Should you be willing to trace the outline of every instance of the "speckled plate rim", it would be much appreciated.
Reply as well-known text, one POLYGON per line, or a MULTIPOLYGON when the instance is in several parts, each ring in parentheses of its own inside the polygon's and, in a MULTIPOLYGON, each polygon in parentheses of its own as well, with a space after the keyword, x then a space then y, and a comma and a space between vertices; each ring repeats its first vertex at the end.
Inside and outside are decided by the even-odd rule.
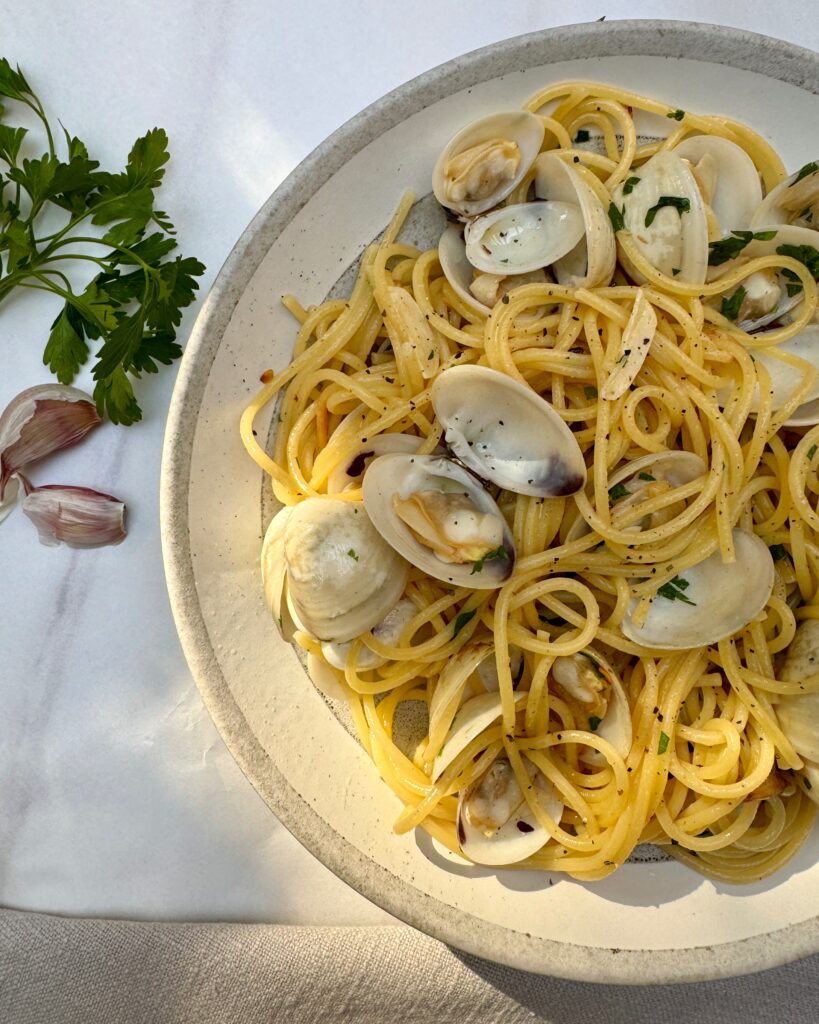
POLYGON ((621 984, 667 983, 728 977, 770 968, 819 951, 819 917, 762 935, 724 944, 679 950, 607 950, 516 934, 514 947, 508 943, 509 930, 474 918, 420 892, 362 854, 324 822, 286 780, 256 738, 234 699, 213 651, 196 592, 188 526, 190 466, 197 419, 214 357, 239 299, 271 246, 312 194, 373 139, 431 103, 484 80, 545 63, 595 57, 638 55, 693 59, 749 70, 819 94, 819 54, 788 43, 753 33, 715 25, 655 20, 575 24, 512 38, 472 52, 426 72, 383 97, 347 122, 302 161, 266 202, 233 248, 203 305, 189 339, 172 398, 164 442, 160 499, 162 546, 171 605, 186 658, 209 711, 236 761, 271 809, 303 845, 342 880, 394 916, 458 949, 511 967, 577 980, 621 984))

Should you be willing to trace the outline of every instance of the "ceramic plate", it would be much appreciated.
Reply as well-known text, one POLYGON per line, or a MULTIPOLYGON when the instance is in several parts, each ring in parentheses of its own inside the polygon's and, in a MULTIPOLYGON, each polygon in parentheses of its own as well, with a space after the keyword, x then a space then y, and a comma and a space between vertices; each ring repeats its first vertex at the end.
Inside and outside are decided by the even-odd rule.
MULTIPOLYGON (((720 112, 749 123, 774 143, 792 169, 816 157, 815 125, 819 122, 819 56, 780 41, 714 26, 645 21, 579 25, 516 38, 459 58, 401 87, 350 121, 307 158, 266 203, 231 253, 196 323, 179 375, 168 424, 163 464, 162 521, 168 584, 182 644, 205 701, 235 758, 273 811, 307 848, 350 885, 402 920, 462 950, 520 968, 576 979, 630 983, 719 977, 758 970, 819 950, 819 834, 779 875, 743 889, 707 881, 672 861, 630 862, 607 880, 590 885, 532 872, 485 870, 438 854, 424 835, 395 837, 390 828, 401 807, 334 709, 313 689, 292 649, 280 640, 265 607, 257 564, 263 530, 271 514, 261 473, 246 455, 238 437, 238 418, 263 369, 287 365, 295 335, 294 323, 278 301, 292 290, 305 305, 322 301, 386 225, 403 188, 426 196, 435 155, 455 130, 486 112, 515 106, 544 84, 575 77, 614 83, 692 110, 720 112)), ((409 230, 419 241, 433 245, 440 227, 430 203, 421 202, 409 230)), ((271 413, 257 425, 269 431, 271 413)))

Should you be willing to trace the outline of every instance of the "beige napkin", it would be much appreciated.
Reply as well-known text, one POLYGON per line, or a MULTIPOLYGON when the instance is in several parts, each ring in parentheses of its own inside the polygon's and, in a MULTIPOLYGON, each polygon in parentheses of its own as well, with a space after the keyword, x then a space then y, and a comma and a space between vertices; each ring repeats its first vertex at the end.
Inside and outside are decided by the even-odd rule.
POLYGON ((562 981, 503 968, 457 952, 407 927, 294 927, 259 925, 142 923, 65 918, 0 909, 0 1023, 5 1024, 313 1024, 517 1024, 541 1020, 554 1024, 659 1024, 672 1019, 681 1024, 812 1024, 819 1022, 819 956, 749 977, 691 985, 620 988, 562 981))

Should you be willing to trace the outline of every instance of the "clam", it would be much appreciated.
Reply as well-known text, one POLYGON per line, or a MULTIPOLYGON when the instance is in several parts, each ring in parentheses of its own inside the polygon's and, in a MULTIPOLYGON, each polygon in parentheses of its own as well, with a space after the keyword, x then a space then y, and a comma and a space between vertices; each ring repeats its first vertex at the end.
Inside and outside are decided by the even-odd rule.
POLYGON ((774 579, 774 563, 768 547, 761 538, 746 530, 734 528, 733 536, 736 558, 735 563, 723 563, 720 550, 681 573, 663 587, 654 600, 642 625, 636 626, 632 617, 639 601, 634 598, 621 625, 622 631, 627 638, 648 648, 664 650, 684 650, 707 646, 732 635, 742 629, 763 610, 772 590, 774 579))
POLYGON ((369 518, 382 539, 414 565, 436 578, 455 585, 479 589, 494 589, 510 577, 514 566, 515 551, 511 533, 494 499, 468 471, 450 459, 440 456, 393 453, 374 458, 366 472, 363 483, 364 504, 369 518))
POLYGON ((286 584, 286 563, 284 553, 284 538, 285 528, 293 510, 293 506, 284 506, 273 518, 268 527, 262 544, 261 561, 261 570, 264 594, 269 609, 285 638, 291 640, 292 631, 285 631, 283 618, 285 611, 284 599, 286 584))
POLYGON ((747 227, 762 200, 762 188, 759 173, 752 160, 742 148, 729 140, 709 135, 688 136, 671 151, 675 154, 689 162, 703 198, 712 209, 723 230, 747 227))
POLYGON ((808 230, 816 230, 819 226, 819 163, 812 161, 805 165, 798 171, 792 174, 768 193, 757 208, 751 220, 751 227, 755 229, 763 226, 790 225, 798 226, 808 230))
MULTIPOLYGON (((382 644, 393 646, 397 644, 404 629, 417 612, 415 604, 409 598, 402 598, 371 630, 373 637, 382 644)), ((345 670, 354 639, 343 643, 326 641, 321 644, 322 653, 328 664, 341 671, 345 670)), ((387 659, 368 648, 362 645, 355 662, 355 670, 364 671, 377 668, 386 663, 387 659)))
POLYGON ((472 266, 483 272, 498 275, 527 273, 552 265, 572 251, 584 236, 583 215, 576 204, 552 201, 536 201, 505 206, 476 218, 467 224, 464 232, 465 254, 472 266))
POLYGON ((399 601, 407 580, 408 566, 392 547, 384 541, 369 519, 362 503, 328 498, 308 498, 290 509, 268 531, 263 548, 263 574, 268 602, 279 621, 282 615, 282 594, 286 591, 297 626, 319 639, 343 643, 361 635, 376 626, 399 601))
MULTIPOLYGON (((580 729, 587 727, 612 745, 621 757, 625 758, 630 751, 632 740, 631 714, 627 698, 618 674, 604 656, 590 647, 573 655, 556 658, 551 669, 553 679, 581 712, 579 724, 580 729)), ((604 755, 592 748, 587 748, 582 755, 584 760, 593 764, 605 763, 604 755)))
MULTIPOLYGON (((705 281, 708 264, 708 227, 706 211, 698 185, 689 164, 673 152, 665 151, 656 154, 638 169, 637 173, 615 189, 613 195, 614 203, 622 212, 625 227, 632 235, 637 248, 649 263, 668 277, 678 277, 688 283, 699 284, 705 281)), ((624 264, 634 280, 642 280, 641 275, 624 260, 624 264)))
POLYGON ((423 444, 423 439, 415 436, 395 433, 386 433, 375 436, 358 445, 354 452, 332 470, 327 481, 327 493, 333 494, 360 487, 367 467, 372 459, 377 456, 393 452, 416 453, 423 444))
MULTIPOLYGON (((776 358, 775 352, 786 352, 810 363, 817 371, 816 379, 804 403, 797 408, 786 422, 785 426, 804 426, 819 423, 819 325, 809 325, 792 338, 780 343, 773 349, 758 349, 754 351, 754 359, 765 367, 771 378, 772 408, 775 412, 784 405, 798 386, 802 383, 803 375, 800 369, 776 358)), ((751 409, 755 413, 759 407, 759 389, 757 386, 751 409)))
POLYGON ((596 287, 608 284, 614 271, 616 256, 616 244, 608 214, 595 194, 571 166, 552 153, 539 155, 536 161, 535 194, 540 199, 575 205, 579 208, 583 223, 583 234, 574 247, 564 256, 554 262, 553 270, 558 283, 571 287, 596 287))
MULTIPOLYGON (((668 451, 646 455, 623 465, 609 477, 609 492, 618 511, 637 503, 663 490, 679 487, 705 474, 708 469, 701 458, 694 453, 682 451, 668 451)), ((628 527, 637 531, 660 525, 667 512, 659 512, 648 516, 628 527)), ((567 543, 575 540, 589 532, 589 525, 580 517, 573 523, 566 536, 567 543)))
MULTIPOLYGON (((807 692, 780 696, 775 708, 781 728, 805 763, 802 776, 808 780, 805 789, 813 800, 819 803, 819 692, 807 692)), ((819 673, 819 620, 807 619, 798 625, 794 638, 788 648, 784 662, 778 674, 782 680, 800 682, 819 673)))
MULTIPOLYGON (((497 719, 502 715, 501 696, 497 693, 486 693, 472 698, 464 703, 458 711, 452 723, 445 742, 433 763, 431 776, 434 783, 446 769, 465 748, 497 719)), ((520 708, 528 696, 528 692, 519 692, 514 695, 515 708, 520 708)))
POLYGON ((493 274, 477 272, 466 256, 462 229, 455 225, 451 225, 446 228, 439 241, 438 248, 439 259, 443 273, 457 295, 469 306, 485 316, 490 314, 494 305, 513 288, 532 283, 545 284, 547 279, 543 269, 521 274, 493 274))
POLYGON ((332 667, 322 658, 312 653, 307 653, 306 666, 308 676, 316 687, 325 697, 335 701, 344 701, 346 697, 345 687, 340 678, 338 671, 332 667))
MULTIPOLYGON (((722 308, 722 299, 734 297, 739 288, 744 289, 736 313, 736 320, 740 328, 747 332, 754 333, 775 322, 788 322, 796 316, 802 301, 801 285, 788 276, 787 270, 779 274, 774 268, 754 272, 714 300, 718 308, 722 308)), ((819 250, 819 233, 796 225, 781 225, 760 232, 771 237, 755 238, 743 247, 740 254, 742 259, 753 259, 774 254, 783 246, 794 247, 786 252, 812 255, 811 250, 819 250)), ((736 268, 740 264, 735 259, 718 267, 720 275, 736 268)))
POLYGON ((570 429, 548 402, 527 386, 502 373, 483 366, 470 365, 449 368, 439 375, 432 388, 432 403, 438 420, 445 427, 445 439, 453 454, 466 466, 482 478, 511 492, 538 497, 569 495, 581 489, 586 481, 586 467, 580 448, 570 429))
POLYGON ((440 204, 464 217, 472 217, 494 207, 509 195, 523 179, 536 158, 543 140, 544 128, 542 121, 534 114, 522 110, 490 115, 468 125, 454 136, 443 149, 433 169, 432 182, 434 195, 440 204))
MULTIPOLYGON (((475 784, 462 791, 459 797, 457 816, 458 839, 463 854, 473 862, 489 866, 500 866, 521 861, 534 854, 548 842, 550 836, 526 802, 511 765, 506 758, 498 758, 475 784)), ((546 814, 556 823, 560 821, 563 805, 556 792, 534 765, 523 756, 524 764, 533 785, 533 794, 546 814)))

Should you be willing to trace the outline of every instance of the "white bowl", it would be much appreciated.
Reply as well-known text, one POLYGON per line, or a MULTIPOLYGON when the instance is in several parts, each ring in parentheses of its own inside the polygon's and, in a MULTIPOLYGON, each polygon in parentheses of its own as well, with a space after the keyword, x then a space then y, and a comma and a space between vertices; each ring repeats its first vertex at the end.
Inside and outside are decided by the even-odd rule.
MULTIPOLYGON (((399 918, 461 949, 518 968, 583 980, 646 983, 725 976, 760 970, 819 950, 819 843, 815 837, 784 870, 763 883, 741 888, 706 881, 675 862, 628 863, 607 880, 590 885, 537 873, 467 867, 436 852, 426 838, 390 832, 400 805, 342 722, 309 682, 294 652, 279 639, 264 605, 258 567, 260 541, 270 512, 265 482, 239 442, 238 419, 264 368, 287 365, 296 330, 278 300, 291 290, 306 304, 321 301, 387 222, 404 187, 426 196, 435 155, 457 128, 488 111, 516 106, 543 84, 569 78, 595 78, 666 99, 670 106, 726 114, 749 123, 774 143, 792 169, 817 156, 813 128, 819 121, 819 57, 811 52, 761 36, 713 26, 670 22, 616 22, 573 26, 512 39, 457 59, 408 83, 355 117, 312 153, 269 199, 233 250, 203 307, 185 353, 170 412, 163 460, 162 525, 168 584, 179 633, 204 700, 236 759, 270 807, 305 846, 347 883, 399 918)), ((412 230, 427 244, 434 242, 434 209, 421 202, 412 230)), ((257 423, 263 434, 269 429, 271 410, 257 423)))

